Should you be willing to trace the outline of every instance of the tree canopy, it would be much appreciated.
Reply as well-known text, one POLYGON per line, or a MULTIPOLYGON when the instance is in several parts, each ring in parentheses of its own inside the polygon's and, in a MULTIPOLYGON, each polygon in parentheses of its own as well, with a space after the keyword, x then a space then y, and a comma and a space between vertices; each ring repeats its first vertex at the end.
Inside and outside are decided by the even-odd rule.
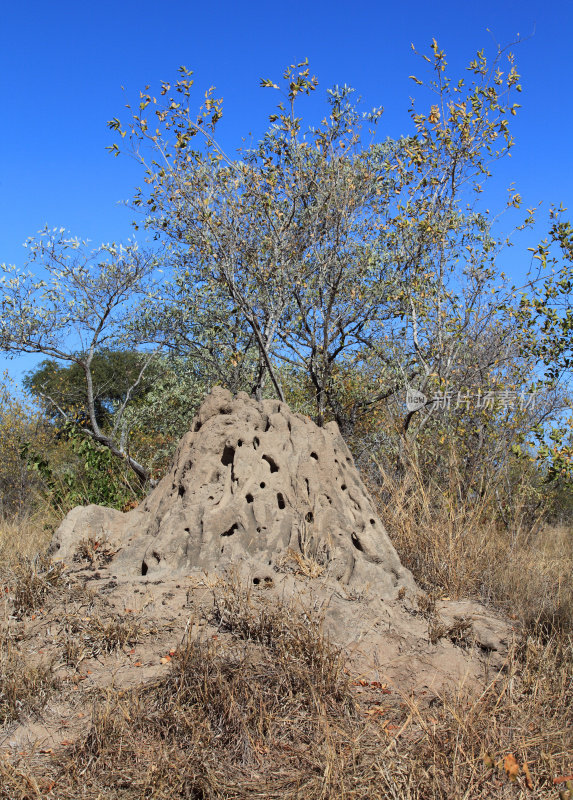
MULTIPOLYGON (((476 441, 492 466, 500 464, 499 424, 507 429, 506 455, 525 429, 537 429, 559 413, 561 399, 548 385, 540 407, 469 407, 488 390, 522 398, 534 384, 541 358, 549 369, 568 367, 570 315, 555 313, 556 301, 570 296, 570 277, 547 278, 543 300, 540 274, 516 288, 504 275, 499 265, 507 240, 495 234, 494 219, 480 198, 494 164, 513 148, 510 121, 519 108, 520 79, 510 50, 499 48, 489 59, 482 50, 468 65, 467 78, 455 80, 448 75, 446 56, 434 40, 428 55, 421 55, 428 79, 411 76, 424 101, 410 105, 411 131, 396 138, 382 138, 383 109, 364 110, 350 86, 336 86, 326 92, 323 119, 305 124, 300 109, 305 97, 317 93, 318 83, 307 62, 289 65, 278 82, 265 77, 260 86, 282 95, 260 140, 231 157, 216 139, 224 105, 211 88, 196 108, 192 73, 183 66, 175 83, 163 82, 155 96, 148 85, 123 121, 116 117, 108 124, 121 138, 109 148, 115 156, 126 150, 142 167, 143 179, 130 204, 141 216, 136 225, 154 234, 154 251, 105 244, 94 251, 60 231, 46 231, 30 244, 31 264, 41 271, 37 276, 3 266, 1 297, 0 348, 10 353, 39 352, 49 358, 26 381, 51 416, 69 420, 74 416, 86 435, 125 460, 145 483, 150 477, 150 451, 146 464, 135 456, 133 432, 142 427, 174 436, 176 407, 184 420, 203 392, 215 383, 288 400, 323 424, 334 418, 346 436, 377 437, 383 420, 399 464, 422 459, 444 435, 464 436, 466 457, 476 441), (438 421, 438 399, 447 397, 448 422, 438 421), (163 432, 152 425, 162 414, 170 420, 163 432), (406 390, 424 400, 405 403, 406 390)), ((521 196, 512 188, 507 201, 522 228, 532 223, 532 211, 520 212, 521 196)), ((561 223, 550 235, 570 255, 569 232, 561 223)))

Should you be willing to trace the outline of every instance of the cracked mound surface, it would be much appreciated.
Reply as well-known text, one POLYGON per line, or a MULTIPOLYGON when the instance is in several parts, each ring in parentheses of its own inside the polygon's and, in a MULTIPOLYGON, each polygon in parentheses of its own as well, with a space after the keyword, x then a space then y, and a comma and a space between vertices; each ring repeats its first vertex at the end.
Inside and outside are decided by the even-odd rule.
POLYGON ((71 561, 82 539, 106 539, 113 548, 113 572, 121 579, 143 577, 160 579, 195 570, 210 571, 239 564, 248 565, 255 574, 254 581, 269 581, 285 556, 295 553, 319 573, 352 588, 372 588, 380 598, 395 598, 398 591, 417 589, 410 572, 402 566, 335 423, 319 428, 308 418, 291 412, 286 404, 271 400, 257 402, 241 392, 235 398, 227 391, 216 386, 203 403, 190 430, 179 443, 172 468, 141 505, 127 514, 96 506, 72 509, 54 536, 50 553, 71 561))

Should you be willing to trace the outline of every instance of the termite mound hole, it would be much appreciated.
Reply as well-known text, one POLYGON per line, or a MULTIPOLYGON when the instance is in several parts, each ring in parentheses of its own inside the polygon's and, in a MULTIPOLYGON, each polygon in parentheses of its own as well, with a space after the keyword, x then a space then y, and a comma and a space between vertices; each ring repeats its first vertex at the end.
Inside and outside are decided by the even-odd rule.
POLYGON ((235 452, 235 448, 231 446, 225 446, 223 452, 221 459, 221 463, 225 466, 228 466, 233 464, 235 452))
MULTIPOLYGON (((141 575, 144 576, 148 574, 149 568, 147 561, 143 559, 141 567, 141 575)), ((151 555, 157 565, 160 563, 161 559, 160 555, 154 550, 151 555)))
POLYGON ((279 472, 279 468, 276 463, 272 457, 267 455, 263 455, 262 458, 269 464, 271 473, 279 472))

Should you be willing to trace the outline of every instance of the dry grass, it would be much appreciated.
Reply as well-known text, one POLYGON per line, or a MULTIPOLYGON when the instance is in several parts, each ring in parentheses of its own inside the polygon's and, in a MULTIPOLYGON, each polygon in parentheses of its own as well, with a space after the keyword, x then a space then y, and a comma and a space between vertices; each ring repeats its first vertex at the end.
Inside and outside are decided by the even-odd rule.
POLYGON ((310 578, 316 578, 321 576, 325 570, 324 564, 314 558, 314 557, 289 548, 279 562, 278 566, 286 572, 290 572, 310 578))
POLYGON ((20 650, 10 635, 9 629, 3 625, 0 629, 0 725, 17 720, 23 715, 37 713, 43 708, 49 697, 59 685, 53 674, 53 663, 42 661, 32 662, 29 655, 20 650))
POLYGON ((55 527, 55 522, 52 518, 52 513, 46 508, 46 515, 18 516, 11 519, 0 517, 0 571, 11 567, 17 562, 27 558, 34 558, 48 543, 55 527))
MULTIPOLYGON (((62 563, 52 561, 42 553, 37 553, 35 557, 13 558, 9 566, 0 569, 0 595, 4 604, 4 622, 0 621, 0 631, 8 638, 13 635, 14 622, 28 618, 35 619, 37 610, 42 615, 55 609, 59 637, 63 640, 63 657, 66 664, 77 668, 84 659, 111 653, 126 646, 134 647, 142 634, 141 626, 133 619, 112 613, 104 605, 103 614, 93 612, 95 598, 93 592, 80 582, 70 579, 62 563)), ((0 673, 0 682, 6 671, 0 673)))
MULTIPOLYGON (((91 593, 76 581, 71 581, 63 563, 52 561, 45 553, 45 549, 33 551, 27 537, 33 537, 35 533, 25 526, 24 531, 25 547, 22 556, 14 545, 10 550, 9 556, 0 562, 0 597, 8 604, 11 616, 15 619, 21 619, 47 607, 55 605, 65 606, 69 602, 91 600, 91 593)), ((46 544, 43 536, 36 540, 36 544, 46 544)))
POLYGON ((32 761, 0 761, 0 799, 7 800, 47 797, 69 800, 208 798, 212 800, 247 798, 298 800, 380 800, 387 798, 422 800, 452 800, 462 798, 558 798, 553 779, 570 771, 573 746, 571 707, 573 700, 573 643, 565 638, 543 642, 529 635, 512 656, 509 672, 493 680, 478 696, 462 690, 422 705, 417 698, 390 694, 378 684, 360 686, 360 694, 345 672, 340 654, 322 636, 320 622, 296 608, 255 606, 250 595, 235 584, 224 587, 222 604, 213 610, 221 625, 234 633, 231 645, 204 639, 192 632, 174 657, 168 674, 135 690, 101 692, 87 736, 40 768, 32 761))
POLYGON ((224 583, 214 595, 213 621, 222 629, 229 631, 241 640, 262 645, 272 656, 275 664, 279 665, 294 688, 308 682, 304 689, 317 707, 327 697, 339 694, 340 685, 344 684, 343 674, 344 660, 340 650, 330 645, 323 635, 322 620, 318 612, 312 612, 298 608, 294 604, 255 602, 250 587, 243 589, 239 581, 235 580, 224 583))
POLYGON ((430 490, 413 470, 404 481, 398 482, 383 474, 382 489, 373 488, 373 494, 379 498, 379 510, 403 563, 410 568, 419 584, 428 591, 455 598, 471 596, 499 607, 523 621, 530 631, 573 633, 573 531, 564 525, 546 526, 541 515, 536 521, 516 507, 509 528, 500 525, 493 498, 488 495, 473 503, 456 501, 436 488, 430 490))
POLYGON ((39 554, 34 558, 23 559, 15 563, 13 569, 7 573, 10 585, 8 589, 12 592, 13 612, 19 616, 30 613, 42 607, 49 597, 54 597, 56 591, 60 589, 64 582, 62 564, 53 563, 43 555, 39 554))
POLYGON ((104 538, 100 539, 96 539, 92 536, 81 540, 77 546, 75 558, 79 561, 87 561, 93 566, 103 566, 109 563, 112 559, 116 551, 112 549, 109 542, 104 538))
MULTIPOLYGON (((207 639, 192 630, 161 678, 129 690, 103 689, 97 697, 89 730, 72 745, 40 758, 36 753, 0 759, 0 800, 141 800, 238 800, 245 798, 295 800, 478 800, 494 798, 557 800, 567 789, 566 777, 573 774, 573 660, 571 572, 573 553, 570 532, 564 528, 529 527, 519 519, 509 532, 488 521, 487 509, 455 509, 444 497, 419 494, 404 485, 396 487, 383 515, 404 560, 431 595, 476 596, 503 606, 526 622, 523 636, 509 656, 507 672, 494 676, 479 694, 469 685, 434 699, 390 693, 378 684, 355 685, 345 669, 343 655, 324 638, 319 614, 293 605, 270 604, 267 592, 251 593, 238 581, 214 585, 213 620, 226 635, 207 639)), ((0 639, 0 723, 39 713, 57 687, 49 664, 29 664, 11 634, 6 611, 0 639)), ((32 553, 43 537, 23 526, 25 558, 19 556, 17 527, 10 532, 15 538, 4 554, 5 573, 10 575, 9 614, 23 616, 67 590, 57 569, 32 553)), ((134 643, 139 633, 124 620, 99 617, 94 621, 71 616, 63 620, 69 643, 68 663, 79 663, 87 646, 91 654, 134 643)), ((85 558, 99 557, 99 548, 90 547, 85 558)))
POLYGON ((1 523, 0 529, 0 725, 22 720, 30 715, 37 715, 43 708, 48 700, 61 686, 54 674, 54 662, 27 650, 21 640, 22 636, 16 623, 47 604, 62 601, 62 590, 70 589, 63 577, 62 565, 54 564, 37 549, 46 543, 45 532, 35 523, 28 519, 18 524, 1 523), (22 550, 18 548, 18 534, 21 534, 22 550))
POLYGON ((97 658, 103 654, 108 654, 123 648, 128 645, 133 648, 138 642, 142 634, 141 626, 132 619, 126 620, 116 615, 103 618, 97 615, 87 617, 76 614, 65 615, 62 625, 64 640, 64 660, 67 665, 78 668, 79 664, 86 659, 97 658))

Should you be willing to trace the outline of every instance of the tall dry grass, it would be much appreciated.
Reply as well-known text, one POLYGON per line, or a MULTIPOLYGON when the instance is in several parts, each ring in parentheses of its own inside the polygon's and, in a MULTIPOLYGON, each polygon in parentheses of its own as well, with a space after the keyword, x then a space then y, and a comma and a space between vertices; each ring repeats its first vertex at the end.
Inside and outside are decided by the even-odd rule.
POLYGON ((516 499, 505 523, 500 520, 495 486, 478 498, 464 498, 456 488, 450 492, 425 480, 414 467, 400 480, 380 468, 380 482, 370 486, 383 520, 404 564, 411 569, 417 581, 429 592, 454 598, 473 597, 498 607, 521 620, 530 631, 544 629, 547 635, 554 631, 573 633, 573 528, 564 524, 552 525, 546 523, 542 507, 533 515, 526 491, 516 491, 516 499))
POLYGON ((0 517, 0 571, 11 567, 20 561, 33 558, 43 551, 49 542, 57 523, 53 510, 46 505, 35 512, 11 517, 0 517))

